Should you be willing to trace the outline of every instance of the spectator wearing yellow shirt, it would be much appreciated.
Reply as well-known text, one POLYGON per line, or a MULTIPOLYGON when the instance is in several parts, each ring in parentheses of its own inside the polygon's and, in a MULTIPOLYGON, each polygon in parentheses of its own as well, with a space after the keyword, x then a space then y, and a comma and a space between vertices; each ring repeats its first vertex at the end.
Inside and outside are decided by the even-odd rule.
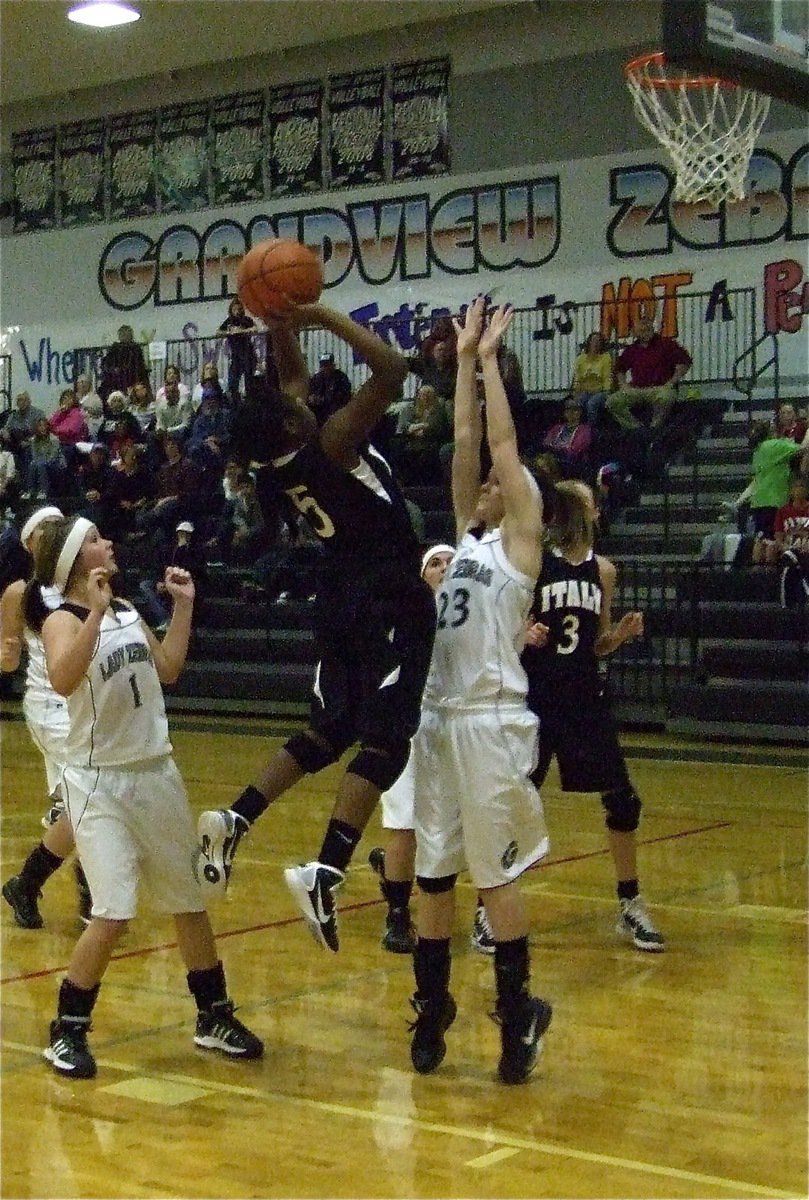
POLYGON ((575 360, 571 392, 581 400, 585 409, 586 421, 593 426, 598 422, 605 405, 607 397, 613 389, 613 362, 603 337, 599 332, 592 332, 586 340, 582 351, 575 360))

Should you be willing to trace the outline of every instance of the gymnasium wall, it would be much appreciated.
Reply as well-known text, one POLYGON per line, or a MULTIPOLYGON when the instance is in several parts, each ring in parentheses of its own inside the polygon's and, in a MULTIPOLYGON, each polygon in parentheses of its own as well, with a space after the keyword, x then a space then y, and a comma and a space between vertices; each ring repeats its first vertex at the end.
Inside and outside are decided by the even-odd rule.
MULTIPOLYGON (((421 185, 389 185, 345 193, 138 220, 122 228, 113 224, 2 238, 1 327, 20 326, 10 341, 15 391, 24 386, 50 407, 64 378, 72 376, 71 347, 106 343, 124 320, 146 341, 209 334, 224 315, 239 255, 248 241, 276 234, 301 237, 325 250, 328 303, 376 320, 456 305, 481 289, 524 306, 602 299, 606 289, 637 288, 660 298, 678 289, 755 286, 759 297, 760 326, 779 336, 784 375, 796 385, 807 380, 805 316, 809 303, 806 258, 809 147, 803 117, 787 106, 775 104, 753 162, 750 199, 721 213, 672 205, 670 166, 661 150, 635 120, 619 69, 627 57, 658 43, 657 3, 568 5, 578 16, 565 23, 543 20, 542 6, 524 4, 497 14, 368 38, 360 46, 342 43, 286 55, 282 60, 252 59, 95 92, 78 90, 59 117, 71 120, 309 77, 327 65, 328 72, 446 53, 452 57, 451 119, 453 174, 421 185)), ((12 131, 53 122, 53 104, 6 109, 1 123, 6 149, 12 131)))

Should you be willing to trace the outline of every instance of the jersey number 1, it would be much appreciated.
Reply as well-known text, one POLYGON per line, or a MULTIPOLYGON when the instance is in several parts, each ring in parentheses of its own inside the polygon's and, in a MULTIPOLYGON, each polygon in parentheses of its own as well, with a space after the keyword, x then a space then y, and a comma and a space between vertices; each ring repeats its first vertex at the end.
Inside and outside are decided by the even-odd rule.
POLYGON ((129 677, 129 683, 132 691, 134 707, 138 708, 142 706, 142 700, 137 683, 136 677, 133 672, 129 677))

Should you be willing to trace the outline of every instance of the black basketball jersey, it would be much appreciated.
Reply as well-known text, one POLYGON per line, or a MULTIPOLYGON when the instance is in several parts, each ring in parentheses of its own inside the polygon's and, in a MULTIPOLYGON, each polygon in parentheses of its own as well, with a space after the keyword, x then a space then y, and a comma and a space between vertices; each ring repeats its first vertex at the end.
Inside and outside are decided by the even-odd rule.
POLYGON ((550 633, 546 646, 541 648, 525 647, 523 662, 529 678, 529 695, 540 703, 562 693, 583 699, 599 694, 602 689, 599 661, 593 648, 598 635, 602 599, 602 590, 598 563, 593 550, 580 565, 572 565, 558 550, 550 549, 544 554, 542 569, 536 585, 533 610, 535 620, 549 627, 550 633))
POLYGON ((370 445, 359 449, 359 465, 350 471, 332 462, 323 451, 316 438, 295 451, 258 470, 257 487, 262 506, 272 503, 273 493, 283 492, 323 544, 331 572, 344 568, 361 574, 364 566, 395 565, 408 571, 414 567, 418 575, 419 545, 404 499, 385 459, 370 445))

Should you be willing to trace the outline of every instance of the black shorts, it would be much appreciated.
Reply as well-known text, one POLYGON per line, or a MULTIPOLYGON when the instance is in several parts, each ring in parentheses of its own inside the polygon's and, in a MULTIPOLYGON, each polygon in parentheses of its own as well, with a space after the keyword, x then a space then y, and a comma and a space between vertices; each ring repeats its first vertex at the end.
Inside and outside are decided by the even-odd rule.
POLYGON ((580 698, 563 703, 546 703, 534 709, 539 717, 539 741, 538 764, 531 778, 537 788, 543 784, 553 756, 557 759, 563 791, 604 793, 631 785, 623 752, 619 742, 617 726, 607 703, 601 696, 582 703, 580 698))
POLYGON ((328 586, 318 592, 316 604, 316 630, 320 655, 311 705, 310 722, 312 728, 333 744, 345 746, 358 742, 373 746, 411 738, 420 724, 422 696, 430 663, 436 622, 436 606, 431 588, 415 574, 404 577, 390 576, 373 580, 347 580, 342 587, 328 586))

